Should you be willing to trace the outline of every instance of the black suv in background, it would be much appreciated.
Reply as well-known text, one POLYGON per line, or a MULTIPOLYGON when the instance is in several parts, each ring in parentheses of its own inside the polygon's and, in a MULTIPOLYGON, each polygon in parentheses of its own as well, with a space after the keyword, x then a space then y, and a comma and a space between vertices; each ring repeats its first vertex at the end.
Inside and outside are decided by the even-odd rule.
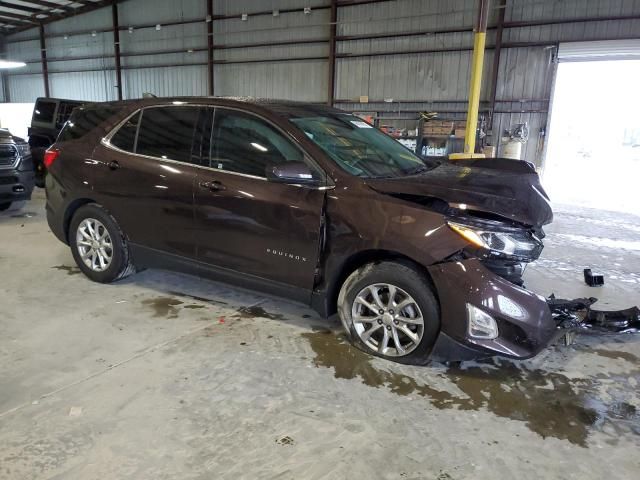
POLYGON ((70 117, 73 109, 89 102, 52 98, 46 98, 42 97, 37 99, 35 104, 30 128, 28 130, 29 140, 29 144, 35 170, 35 182, 38 187, 44 188, 44 178, 46 171, 43 166, 43 161, 44 151, 54 143, 60 131, 66 122, 70 117))
POLYGON ((30 199, 34 186, 34 171, 32 159, 29 146, 24 139, 14 136, 6 129, 0 129, 0 211, 7 210, 13 202, 21 201, 30 199))

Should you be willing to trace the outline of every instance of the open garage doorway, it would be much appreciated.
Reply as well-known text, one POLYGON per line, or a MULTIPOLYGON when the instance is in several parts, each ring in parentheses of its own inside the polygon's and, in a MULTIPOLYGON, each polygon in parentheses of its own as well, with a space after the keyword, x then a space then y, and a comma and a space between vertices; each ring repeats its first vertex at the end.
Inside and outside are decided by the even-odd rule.
POLYGON ((640 41, 617 41, 561 45, 558 53, 559 61, 553 96, 549 138, 543 177, 545 188, 554 202, 559 203, 640 214, 640 204, 637 194, 640 183, 640 93, 637 86, 640 75, 640 41))

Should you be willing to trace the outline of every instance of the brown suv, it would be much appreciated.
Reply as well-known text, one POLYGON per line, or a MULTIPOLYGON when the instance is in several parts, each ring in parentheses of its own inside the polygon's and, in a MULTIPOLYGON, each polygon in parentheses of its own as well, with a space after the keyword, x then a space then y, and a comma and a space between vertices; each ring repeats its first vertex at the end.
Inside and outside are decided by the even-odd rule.
POLYGON ((198 274, 283 296, 309 304, 324 317, 338 312, 350 339, 364 351, 403 363, 423 363, 429 358, 464 359, 498 354, 518 358, 532 357, 549 343, 556 329, 545 299, 522 288, 523 265, 537 258, 541 251, 542 226, 553 219, 548 199, 533 168, 525 162, 497 159, 430 164, 357 117, 323 105, 217 98, 151 99, 90 105, 77 109, 45 157, 48 221, 55 235, 70 246, 78 266, 91 279, 103 283, 120 279, 142 267, 157 267, 198 274))

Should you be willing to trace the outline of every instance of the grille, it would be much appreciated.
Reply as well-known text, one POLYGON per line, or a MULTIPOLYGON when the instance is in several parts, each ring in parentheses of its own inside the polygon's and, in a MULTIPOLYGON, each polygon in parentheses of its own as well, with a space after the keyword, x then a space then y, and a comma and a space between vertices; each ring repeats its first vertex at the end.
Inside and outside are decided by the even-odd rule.
POLYGON ((18 153, 16 148, 12 145, 0 145, 0 168, 13 167, 17 163, 18 157, 18 153))

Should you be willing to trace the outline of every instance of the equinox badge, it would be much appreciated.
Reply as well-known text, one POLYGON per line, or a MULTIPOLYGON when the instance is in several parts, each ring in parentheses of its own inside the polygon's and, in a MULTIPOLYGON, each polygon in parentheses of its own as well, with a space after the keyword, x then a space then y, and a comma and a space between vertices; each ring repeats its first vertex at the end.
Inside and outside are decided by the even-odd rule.
POLYGON ((296 255, 280 250, 271 249, 267 248, 266 251, 271 254, 284 257, 298 261, 305 262, 307 261, 306 257, 296 255))

